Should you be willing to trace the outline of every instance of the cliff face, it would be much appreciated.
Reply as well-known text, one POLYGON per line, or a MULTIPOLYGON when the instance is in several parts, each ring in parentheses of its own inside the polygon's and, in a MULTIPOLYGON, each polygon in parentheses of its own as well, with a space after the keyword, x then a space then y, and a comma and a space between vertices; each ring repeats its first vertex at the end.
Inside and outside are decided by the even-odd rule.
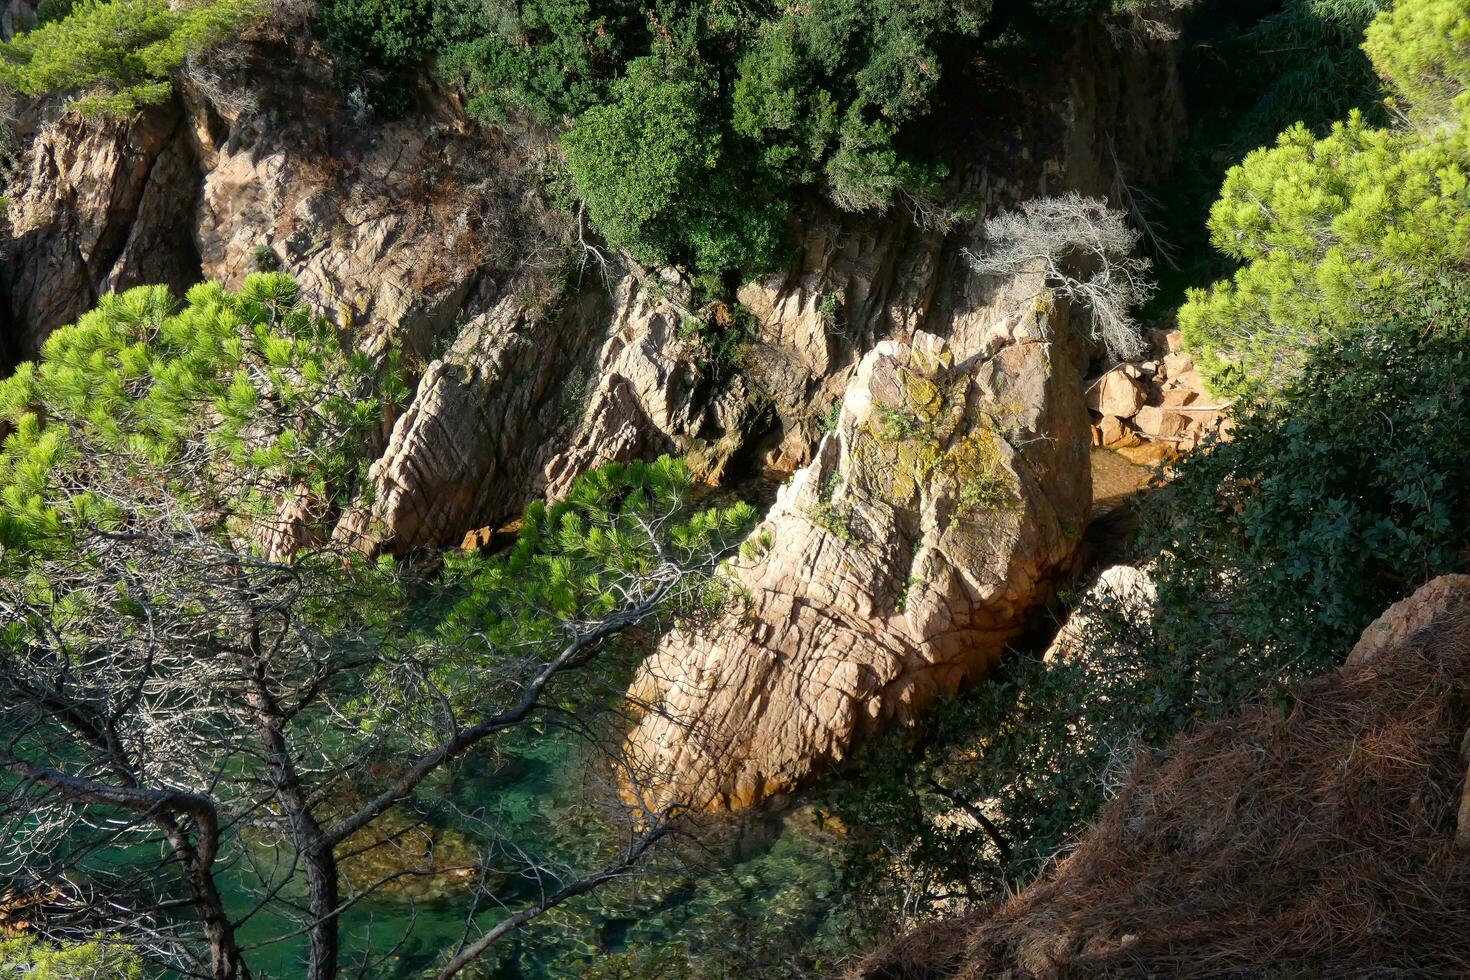
POLYGON ((852 974, 865 980, 992 977, 1031 980, 1070 977, 1461 976, 1470 957, 1470 707, 1463 696, 1470 674, 1470 578, 1452 575, 1430 583, 1367 629, 1346 667, 1305 687, 1287 712, 1267 704, 1182 736, 1169 749, 1142 759, 1097 824, 1054 872, 1013 899, 970 916, 929 926, 871 957, 852 974))
POLYGON ((847 389, 834 433, 823 440, 814 461, 794 476, 729 573, 746 603, 714 624, 669 635, 645 665, 631 696, 649 709, 630 739, 634 752, 652 771, 667 774, 663 793, 706 806, 741 807, 800 784, 821 764, 841 760, 860 738, 882 727, 912 721, 935 697, 952 695, 991 665, 1072 554, 1090 509, 1089 432, 1081 381, 1085 359, 1078 327, 1039 277, 1014 280, 947 326, 948 341, 919 330, 907 342, 884 340, 863 358, 847 389))
MULTIPOLYGON (((686 454, 715 482, 736 458, 794 478, 760 532, 774 542, 738 574, 755 599, 754 615, 713 637, 668 639, 634 692, 659 706, 632 735, 635 746, 667 771, 668 785, 715 805, 743 805, 796 784, 882 725, 909 720, 931 700, 980 675, 1047 593, 1053 574, 1068 563, 1089 510, 1088 421, 1082 391, 1085 325, 1033 275, 1006 282, 979 279, 961 253, 981 246, 978 219, 943 225, 898 206, 886 214, 845 214, 813 201, 793 206, 791 264, 737 293, 754 320, 735 365, 712 355, 709 332, 735 329, 728 308, 692 309, 690 285, 675 271, 637 269, 583 248, 583 229, 536 190, 537 150, 470 123, 451 94, 424 82, 413 114, 397 122, 358 121, 333 93, 328 65, 278 24, 185 70, 172 101, 123 123, 85 123, 50 101, 31 107, 23 126, 35 135, 9 199, 10 239, 0 266, 8 357, 31 357, 48 332, 78 316, 104 291, 157 280, 181 289, 204 277, 234 284, 255 267, 280 267, 368 353, 400 349, 417 382, 413 399, 384 426, 371 504, 340 516, 336 536, 368 552, 457 544, 469 532, 496 526, 596 464, 672 451, 686 454), (824 421, 845 392, 837 434, 823 442, 824 421)), ((948 193, 986 215, 1036 196, 1072 190, 1124 200, 1127 183, 1158 173, 1182 124, 1170 46, 1114 42, 1101 30, 1075 37, 1039 81, 958 110, 967 140, 948 193)))
MULTIPOLYGON (((172 102, 122 123, 86 123, 49 100, 29 108, 20 127, 32 140, 8 199, 9 238, 0 267, 0 360, 31 358, 49 331, 76 318, 104 291, 152 281, 183 288, 204 277, 235 283, 259 264, 278 264, 370 352, 400 345, 421 377, 415 400, 386 433, 375 509, 348 517, 341 531, 371 549, 406 550, 458 541, 465 532, 502 521, 595 463, 671 450, 695 454, 717 478, 731 455, 756 446, 787 473, 811 460, 824 417, 863 354, 879 341, 944 321, 966 271, 956 255, 956 235, 917 226, 901 208, 883 216, 846 215, 816 204, 797 208, 791 269, 739 291, 758 323, 738 377, 711 368, 705 351, 680 328, 688 317, 687 288, 675 275, 601 265, 573 244, 579 232, 535 192, 535 153, 467 120, 453 96, 425 82, 412 115, 395 122, 358 121, 332 92, 329 67, 286 25, 273 25, 185 71, 172 102)), ((1064 188, 1104 194, 1121 179, 1138 180, 1166 156, 1179 116, 1169 48, 1116 47, 1101 32, 1076 39, 1046 80, 997 105, 977 106, 972 155, 956 179, 956 193, 989 209, 1064 188)))

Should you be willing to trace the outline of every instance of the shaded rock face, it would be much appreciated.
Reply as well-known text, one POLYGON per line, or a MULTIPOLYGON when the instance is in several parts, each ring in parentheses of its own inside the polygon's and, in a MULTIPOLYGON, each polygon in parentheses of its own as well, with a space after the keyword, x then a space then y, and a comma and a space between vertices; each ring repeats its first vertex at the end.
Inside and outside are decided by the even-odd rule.
POLYGON ((580 408, 565 381, 585 359, 585 345, 596 345, 599 298, 589 294, 560 311, 550 323, 544 321, 545 310, 510 294, 465 325, 447 356, 431 363, 419 383, 416 396, 396 422, 384 452, 369 470, 374 489, 372 506, 348 512, 337 527, 337 537, 367 552, 403 552, 461 538, 467 529, 482 527, 520 509, 529 491, 541 481, 538 462, 549 447, 563 444, 580 408))
POLYGON ((500 301, 505 290, 516 291, 529 306, 538 285, 555 271, 556 257, 535 258, 560 232, 559 223, 519 178, 524 154, 495 133, 471 125, 448 95, 431 89, 421 91, 420 111, 401 119, 360 125, 337 100, 326 64, 265 42, 228 51, 207 77, 186 76, 179 88, 200 162, 198 201, 192 225, 205 276, 236 283, 268 253, 299 280, 308 299, 356 334, 363 349, 379 354, 392 343, 426 361, 436 341, 500 301))
MULTIPOLYGON (((693 455, 712 481, 747 447, 768 450, 772 468, 787 474, 811 461, 826 416, 864 354, 880 341, 922 329, 945 336, 972 302, 958 246, 973 236, 915 223, 904 206, 883 215, 842 215, 818 204, 796 206, 790 270, 739 290, 758 323, 737 377, 714 370, 687 336, 688 288, 678 277, 616 267, 576 269, 568 218, 546 205, 523 174, 529 150, 467 120, 452 95, 425 83, 409 117, 392 122, 355 120, 332 91, 329 66, 299 41, 303 31, 268 24, 257 37, 214 53, 176 80, 176 99, 123 125, 84 123, 52 101, 31 108, 29 127, 37 134, 9 203, 11 235, 1 267, 0 362, 33 356, 48 332, 77 318, 103 290, 160 281, 180 289, 205 276, 234 285, 263 259, 300 279, 305 296, 374 353, 400 347, 418 384, 414 400, 385 422, 372 509, 346 515, 340 534, 370 550, 398 551, 456 543, 469 530, 501 523, 541 494, 559 494, 587 467, 671 450, 693 455)), ((986 210, 1069 188, 1105 194, 1124 167, 1135 182, 1165 158, 1179 121, 1171 52, 1165 46, 1113 48, 1101 35, 1077 38, 1061 71, 1034 89, 990 101, 955 127, 974 136, 953 190, 986 210)))
POLYGON ((960 106, 945 124, 967 135, 948 197, 974 207, 979 217, 952 225, 916 219, 909 207, 896 205, 882 216, 844 214, 816 204, 796 211, 795 257, 787 269, 741 287, 738 300, 755 314, 760 333, 747 358, 746 374, 756 394, 771 403, 779 423, 766 462, 774 471, 789 473, 811 461, 830 408, 841 395, 860 359, 878 341, 920 328, 942 333, 940 325, 974 302, 960 287, 969 277, 959 246, 984 247, 974 233, 982 218, 1035 197, 1073 191, 1121 202, 1121 188, 1163 176, 1184 121, 1174 51, 1168 43, 1117 44, 1100 29, 1082 33, 1056 60, 1069 67, 1031 88, 994 94, 975 103, 971 117, 960 106))
POLYGON ((298 277, 307 299, 359 336, 362 348, 379 354, 392 342, 421 359, 460 318, 482 280, 527 293, 553 272, 561 257, 542 255, 560 232, 557 219, 529 191, 519 172, 525 156, 506 140, 469 124, 446 94, 425 89, 420 112, 402 120, 359 125, 331 89, 330 66, 278 38, 265 37, 219 50, 175 80, 176 98, 122 123, 84 120, 55 98, 31 106, 20 127, 30 143, 9 198, 10 241, 0 271, 3 277, 12 357, 33 357, 43 337, 90 307, 99 293, 157 281, 181 289, 208 277, 233 286, 258 266, 278 266, 298 277))
POLYGON ((9 240, 0 259, 0 298, 4 299, 5 317, 0 333, 0 366, 34 357, 49 332, 91 308, 101 293, 144 283, 165 283, 183 289, 202 278, 191 234, 191 205, 196 192, 197 165, 185 133, 182 110, 176 105, 143 113, 130 122, 90 124, 70 115, 47 123, 35 135, 8 197, 9 240))
MULTIPOLYGON (((1347 657, 1348 667, 1370 664, 1386 651, 1422 630, 1429 629, 1458 615, 1470 615, 1470 575, 1452 574, 1435 578, 1408 597, 1392 605, 1366 629, 1347 657)), ((1470 835, 1470 826, 1465 832, 1470 835)))
POLYGON ((629 738, 634 753, 667 778, 665 794, 709 807, 742 807, 803 783, 821 764, 841 761, 861 738, 887 725, 910 722, 936 697, 951 695, 987 670, 1045 595, 1051 575, 1069 560, 1090 507, 1089 434, 1081 380, 1085 357, 1068 309, 1035 277, 1007 283, 951 327, 949 340, 918 330, 907 341, 882 341, 864 357, 844 395, 837 431, 823 441, 814 461, 794 476, 729 573, 748 604, 707 629, 670 634, 645 664, 630 693, 634 701, 651 707, 629 738))
POLYGON ((41 0, 3 0, 0 4, 0 41, 9 41, 17 33, 28 29, 33 24, 41 0))

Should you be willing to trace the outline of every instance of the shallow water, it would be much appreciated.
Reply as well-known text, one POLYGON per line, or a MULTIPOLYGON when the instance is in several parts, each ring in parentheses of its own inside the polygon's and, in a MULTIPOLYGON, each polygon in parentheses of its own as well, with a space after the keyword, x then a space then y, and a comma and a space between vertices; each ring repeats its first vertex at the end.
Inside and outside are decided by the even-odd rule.
MULTIPOLYGON (((821 928, 838 885, 837 840, 813 824, 807 809, 754 816, 694 863, 668 863, 614 884, 544 916, 488 952, 475 976, 523 980, 574 976, 606 954, 682 941, 697 949, 702 943, 725 942, 735 919, 761 923, 762 929, 808 935, 821 928)), ((595 834, 594 817, 565 804, 579 793, 585 771, 569 744, 543 741, 527 751, 502 759, 472 758, 453 785, 451 798, 456 805, 492 813, 501 830, 543 854, 560 855, 595 834)), ((421 977, 463 938, 470 895, 461 882, 450 882, 431 898, 420 888, 413 899, 368 899, 343 915, 343 965, 359 964, 365 955, 378 959, 369 976, 389 978, 421 977)), ((265 945, 249 953, 256 978, 296 979, 304 973, 305 937, 297 936, 265 945)), ((261 913, 240 930, 243 944, 264 943, 296 928, 292 922, 261 913)), ((535 894, 526 881, 501 881, 495 892, 514 910, 535 894)), ((232 910, 239 914, 254 904, 244 874, 225 882, 232 910)), ((481 930, 505 914, 489 908, 476 921, 481 930)))

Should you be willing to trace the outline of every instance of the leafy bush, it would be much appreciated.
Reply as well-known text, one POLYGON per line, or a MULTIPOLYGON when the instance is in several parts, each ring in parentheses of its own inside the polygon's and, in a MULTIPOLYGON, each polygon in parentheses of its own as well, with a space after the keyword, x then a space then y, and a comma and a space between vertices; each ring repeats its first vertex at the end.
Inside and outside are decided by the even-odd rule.
POLYGON ((827 0, 793 9, 763 25, 741 60, 733 95, 733 120, 736 131, 760 144, 764 164, 793 183, 809 183, 825 172, 829 192, 838 205, 854 210, 886 206, 899 187, 924 185, 933 175, 898 156, 892 144, 900 128, 926 114, 941 74, 944 47, 975 39, 986 19, 986 9, 978 5, 941 3, 930 0, 827 0))
POLYGON ((779 241, 782 204, 762 201, 751 185, 740 182, 741 162, 717 124, 716 83, 705 71, 652 56, 634 61, 613 89, 611 102, 588 110, 574 122, 561 141, 567 166, 586 203, 589 214, 611 246, 624 249, 643 262, 687 261, 701 269, 721 270, 769 260, 779 241))
POLYGON ((90 90, 75 104, 85 115, 126 117, 143 105, 162 103, 170 96, 169 74, 182 66, 187 56, 236 35, 244 23, 264 11, 264 0, 208 0, 176 7, 167 0, 77 0, 64 14, 0 45, 0 81, 32 96, 82 88, 90 90))
POLYGON ((1091 621, 1079 649, 1053 661, 1013 654, 998 677, 964 700, 940 705, 915 733, 883 740, 859 762, 859 773, 828 790, 832 811, 854 829, 849 890, 923 911, 943 909, 946 895, 986 901, 1007 885, 1035 876, 1098 810, 1137 746, 1160 746, 1193 721, 1226 713, 1252 697, 1273 697, 1340 662, 1370 620, 1431 577, 1463 568, 1470 524, 1465 495, 1470 483, 1470 284, 1437 284, 1408 308, 1389 304, 1374 319, 1323 344, 1281 392, 1241 413, 1232 439, 1186 457, 1147 508, 1137 551, 1153 562, 1157 596, 1150 616, 1127 596, 1105 595, 1083 605, 1091 621), (957 801, 977 804, 994 826, 989 831, 957 801))
POLYGON ((407 107, 409 94, 404 72, 420 63, 434 51, 435 43, 433 32, 433 0, 322 0, 318 3, 314 28, 323 45, 332 53, 338 86, 350 95, 356 93, 372 107, 389 115, 397 114, 407 107))
POLYGON ((1463 34, 1470 31, 1470 18, 1459 5, 1429 0, 1406 0, 1370 27, 1367 50, 1389 82, 1411 97, 1411 124, 1397 129, 1375 129, 1357 112, 1320 141, 1300 124, 1284 133, 1274 148, 1258 150, 1230 172, 1209 221, 1215 247, 1246 265, 1233 278, 1206 291, 1192 290, 1179 318, 1185 337, 1218 388, 1238 392, 1279 383, 1297 368, 1314 340, 1361 318, 1370 292, 1387 289, 1406 297, 1426 281, 1462 265, 1470 245, 1470 132, 1465 125, 1439 126, 1437 114, 1453 107, 1463 113, 1470 62, 1463 34))
POLYGON ((95 942, 54 946, 22 934, 8 938, 0 938, 0 975, 25 977, 29 980, 141 980, 143 974, 139 958, 128 948, 95 942))
POLYGON ((471 95, 469 110, 489 120, 504 121, 510 108, 523 111, 542 122, 554 124, 604 101, 613 80, 636 51, 647 48, 638 8, 625 0, 528 0, 522 4, 491 8, 475 0, 448 0, 440 9, 440 29, 450 41, 440 68, 460 82, 471 95))

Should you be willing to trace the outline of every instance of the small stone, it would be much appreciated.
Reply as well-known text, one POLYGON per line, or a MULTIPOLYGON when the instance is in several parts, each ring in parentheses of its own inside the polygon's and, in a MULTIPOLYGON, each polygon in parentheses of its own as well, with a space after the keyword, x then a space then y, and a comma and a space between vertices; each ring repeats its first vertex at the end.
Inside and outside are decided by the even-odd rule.
POLYGON ((1172 438, 1182 436, 1190 423, 1188 416, 1182 413, 1170 411, 1158 406, 1146 406, 1137 412, 1134 420, 1137 427, 1144 435, 1154 438, 1172 438))
POLYGON ((1115 448, 1141 445, 1142 441, 1137 432, 1133 431, 1126 422, 1114 416, 1105 416, 1097 428, 1101 437, 1101 445, 1108 448, 1115 448))
POLYGON ((1089 408, 1106 416, 1115 416, 1119 418, 1131 418, 1145 404, 1147 397, 1143 388, 1125 368, 1131 368, 1137 374, 1137 368, 1131 365, 1125 365, 1110 371, 1090 384, 1087 390, 1087 402, 1089 408))
POLYGON ((1190 355, 1180 352, 1175 352, 1167 355, 1164 359, 1164 368, 1168 375, 1176 378, 1195 369, 1195 363, 1190 355))
POLYGON ((1185 388, 1170 388, 1162 392, 1162 407, 1181 407, 1188 406, 1199 400, 1199 394, 1195 391, 1185 388))

